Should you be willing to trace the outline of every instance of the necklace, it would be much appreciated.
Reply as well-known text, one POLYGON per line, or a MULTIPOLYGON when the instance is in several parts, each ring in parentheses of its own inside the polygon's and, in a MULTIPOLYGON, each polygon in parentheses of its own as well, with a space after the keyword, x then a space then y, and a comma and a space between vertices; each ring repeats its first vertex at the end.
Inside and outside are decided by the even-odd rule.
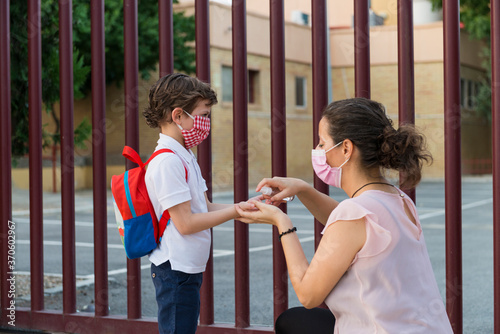
POLYGON ((389 183, 383 182, 372 182, 365 184, 356 190, 351 197, 352 199, 357 193, 358 192, 365 187, 369 185, 376 184, 388 185, 394 187, 395 187, 395 186, 389 183))

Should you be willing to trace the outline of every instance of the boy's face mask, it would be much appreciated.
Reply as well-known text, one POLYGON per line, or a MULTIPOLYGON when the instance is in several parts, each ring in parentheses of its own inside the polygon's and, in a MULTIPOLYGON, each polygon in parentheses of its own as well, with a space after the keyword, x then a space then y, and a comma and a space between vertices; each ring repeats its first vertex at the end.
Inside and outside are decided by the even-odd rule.
POLYGON ((194 120, 194 123, 192 128, 188 130, 183 129, 178 123, 177 125, 181 131, 184 138, 184 143, 187 150, 198 145, 205 139, 206 139, 210 132, 210 120, 208 117, 196 116, 194 117, 190 114, 183 110, 186 114, 194 120))

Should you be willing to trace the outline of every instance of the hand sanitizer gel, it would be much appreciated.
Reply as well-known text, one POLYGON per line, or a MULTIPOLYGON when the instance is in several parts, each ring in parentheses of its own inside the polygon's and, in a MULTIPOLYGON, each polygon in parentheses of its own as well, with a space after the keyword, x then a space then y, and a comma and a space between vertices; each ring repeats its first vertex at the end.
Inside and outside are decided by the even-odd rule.
MULTIPOLYGON (((260 191, 263 195, 272 196, 277 193, 275 192, 274 194, 271 187, 263 186, 260 191)), ((281 199, 284 200, 282 201, 289 202, 293 200, 295 196, 290 196, 292 197, 288 197, 281 199)))

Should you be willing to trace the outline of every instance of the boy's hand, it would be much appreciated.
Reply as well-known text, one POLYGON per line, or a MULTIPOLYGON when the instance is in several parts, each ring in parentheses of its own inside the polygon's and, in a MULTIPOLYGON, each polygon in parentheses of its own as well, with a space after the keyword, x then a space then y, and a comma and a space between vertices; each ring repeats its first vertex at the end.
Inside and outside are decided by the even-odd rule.
POLYGON ((245 211, 253 211, 257 210, 257 209, 254 203, 252 203, 252 201, 256 201, 260 202, 264 200, 263 195, 259 195, 252 198, 247 201, 243 201, 235 205, 238 207, 242 210, 245 211))
POLYGON ((239 208, 240 210, 247 211, 252 211, 256 210, 256 208, 255 204, 243 201, 235 205, 235 208, 239 208))
POLYGON ((275 206, 263 203, 259 201, 253 201, 248 204, 253 204, 255 207, 255 209, 249 210, 244 210, 239 207, 241 206, 236 206, 236 210, 241 218, 240 221, 250 224, 256 223, 265 224, 277 225, 281 221, 285 220, 289 220, 288 216, 275 206))

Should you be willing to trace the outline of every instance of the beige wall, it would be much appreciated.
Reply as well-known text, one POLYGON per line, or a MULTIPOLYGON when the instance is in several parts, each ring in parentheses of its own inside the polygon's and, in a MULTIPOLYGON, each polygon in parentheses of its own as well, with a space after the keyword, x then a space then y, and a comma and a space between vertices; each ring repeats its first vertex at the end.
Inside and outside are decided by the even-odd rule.
MULTIPOLYGON (((328 25, 335 28, 352 26, 354 9, 354 1, 338 0, 327 0, 327 15, 328 25)), ((397 0, 371 0, 371 8, 375 13, 384 17, 384 25, 397 25, 397 0)), ((292 21, 292 16, 294 11, 300 11, 311 16, 312 11, 311 6, 311 0, 286 0, 284 3, 284 15, 285 21, 292 21)), ((247 12, 269 17, 270 7, 270 0, 250 0, 246 2, 246 8, 247 12)), ((441 14, 422 12, 422 8, 430 11, 429 0, 412 0, 414 8, 414 15, 422 15, 425 22, 438 20, 441 14)), ((230 6, 232 0, 211 0, 211 6, 221 4, 230 6)), ((192 6, 195 0, 180 0, 181 6, 192 6)), ((423 20, 416 17, 415 23, 423 20)))
MULTIPOLYGON (((53 192, 51 191, 59 192, 61 188, 61 169, 59 165, 55 169, 55 174, 52 167, 43 167, 42 172, 42 185, 43 191, 53 192), (54 182, 53 184, 54 175, 56 180, 54 190, 54 182)), ((76 166, 74 170, 74 181, 75 189, 88 189, 92 188, 92 168, 88 166, 76 166)), ((14 187, 21 189, 29 189, 29 169, 25 167, 23 168, 12 168, 12 182, 14 187)))
MULTIPOLYGON (((353 9, 353 2, 344 0, 328 0, 327 5, 329 25, 337 27, 351 27, 353 9)), ((292 19, 292 12, 298 10, 304 13, 311 15, 311 0, 284 0, 284 20, 290 22, 292 19)), ((248 0, 246 3, 246 9, 248 13, 251 13, 266 17, 269 17, 270 9, 270 0, 248 0)), ((212 0, 210 3, 212 8, 218 5, 230 6, 231 0, 212 0)), ((179 0, 179 3, 183 6, 192 6, 195 0, 179 0)))
MULTIPOLYGON (((232 34, 231 11, 231 7, 213 3, 210 8, 210 31, 211 47, 230 50, 232 47, 232 34)), ((268 18, 262 15, 249 12, 247 16, 247 50, 248 54, 259 55, 269 57, 270 53, 270 32, 268 18)), ((311 47, 311 31, 309 27, 291 23, 286 23, 285 28, 285 35, 290 36, 289 42, 285 44, 285 55, 289 60, 299 62, 310 63, 312 54, 311 47)))
MULTIPOLYGON (((257 103, 248 105, 248 130, 249 182, 252 188, 263 178, 271 176, 271 140, 270 95, 271 91, 270 82, 270 66, 268 57, 256 55, 249 55, 247 60, 249 68, 260 71, 259 93, 260 99, 257 103)), ((222 94, 221 69, 223 65, 230 66, 232 61, 232 56, 229 50, 212 48, 211 55, 212 87, 219 93, 219 104, 213 108, 212 117, 212 136, 213 186, 215 191, 232 189, 234 175, 233 152, 233 103, 222 101, 222 94)), ((312 109, 310 104, 312 100, 312 80, 309 65, 295 62, 286 62, 286 81, 294 83, 295 76, 306 76, 308 87, 309 108, 295 108, 294 86, 290 84, 286 86, 287 142, 287 166, 289 175, 312 180, 312 169, 309 159, 297 159, 297 157, 308 157, 313 144, 312 125, 312 109)))
MULTIPOLYGON (((438 22, 432 24, 416 26, 414 32, 414 63, 443 61, 443 43, 442 22, 438 22)), ((372 65, 389 64, 396 64, 398 59, 397 36, 397 26, 378 26, 370 28, 370 62, 372 65)), ((354 30, 350 29, 335 29, 330 31, 330 45, 331 63, 333 67, 354 66, 354 30)))
MULTIPOLYGON (((328 17, 329 26, 342 27, 350 27, 352 23, 353 7, 353 1, 337 0, 328 0, 327 3, 328 17)), ((310 15, 312 14, 311 5, 311 1, 307 0, 286 0, 284 3, 284 13, 285 21, 292 21, 292 12, 298 10, 310 15)), ((266 16, 269 16, 269 0, 258 0, 256 1, 252 0, 246 2, 248 12, 252 12, 259 13, 266 16)))
MULTIPOLYGON (((425 166, 423 172, 423 178, 436 178, 443 177, 443 170, 444 164, 443 159, 444 149, 443 132, 444 120, 442 108, 444 95, 435 93, 443 90, 443 70, 442 63, 436 62, 415 64, 415 95, 416 125, 426 136, 429 149, 434 157, 434 163, 430 166, 425 166)), ((384 104, 388 115, 396 127, 398 123, 398 70, 396 64, 371 66, 371 98, 384 104)), ((340 67, 332 69, 333 90, 334 100, 354 97, 354 67, 340 67)))

